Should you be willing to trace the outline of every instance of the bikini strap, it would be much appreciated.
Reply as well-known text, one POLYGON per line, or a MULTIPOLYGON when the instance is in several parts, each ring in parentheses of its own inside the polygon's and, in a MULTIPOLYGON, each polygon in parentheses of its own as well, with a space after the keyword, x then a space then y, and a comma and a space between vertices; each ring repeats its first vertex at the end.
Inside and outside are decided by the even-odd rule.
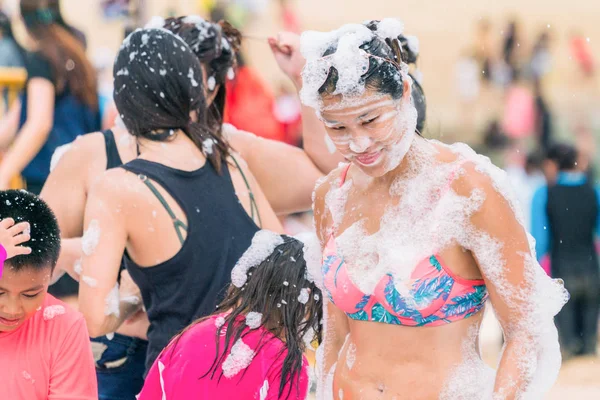
POLYGON ((348 165, 344 167, 340 176, 341 181, 340 182, 340 187, 345 183, 347 176, 348 173, 351 166, 351 163, 348 163, 348 165))
POLYGON ((172 220, 177 234, 181 244, 184 245, 185 239, 182 233, 182 230, 186 232, 188 231, 187 225, 177 217, 162 194, 158 190, 154 184, 150 181, 146 175, 141 174, 137 176, 146 185, 159 201, 168 213, 172 220))
POLYGON ((262 223, 260 215, 256 201, 250 185, 240 165, 236 159, 232 154, 231 157, 240 173, 248 190, 250 199, 251 211, 251 217, 253 221, 255 218, 255 212, 258 219, 258 224, 259 228, 262 228, 262 223))

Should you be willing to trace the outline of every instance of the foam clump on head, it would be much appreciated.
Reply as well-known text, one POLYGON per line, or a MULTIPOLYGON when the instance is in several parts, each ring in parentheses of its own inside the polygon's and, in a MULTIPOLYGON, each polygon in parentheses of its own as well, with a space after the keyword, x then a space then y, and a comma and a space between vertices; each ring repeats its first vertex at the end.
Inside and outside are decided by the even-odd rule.
POLYGON ((369 68, 369 59, 365 57, 356 57, 359 47, 373 38, 374 33, 362 24, 349 24, 331 32, 324 32, 308 31, 303 33, 301 39, 301 51, 307 62, 302 74, 303 82, 303 87, 300 94, 303 103, 316 109, 320 109, 320 99, 318 91, 325 81, 332 66, 339 72, 339 77, 334 94, 351 95, 361 95, 364 91, 364 85, 360 84, 361 77, 369 68), (336 48, 335 52, 330 55, 326 61, 323 57, 325 52, 332 47, 336 48))
POLYGON ((233 285, 239 288, 243 287, 247 280, 247 274, 250 269, 257 266, 267 259, 275 249, 278 246, 284 243, 283 238, 278 234, 274 232, 266 230, 262 230, 257 232, 252 240, 251 245, 242 256, 233 269, 231 275, 233 285))

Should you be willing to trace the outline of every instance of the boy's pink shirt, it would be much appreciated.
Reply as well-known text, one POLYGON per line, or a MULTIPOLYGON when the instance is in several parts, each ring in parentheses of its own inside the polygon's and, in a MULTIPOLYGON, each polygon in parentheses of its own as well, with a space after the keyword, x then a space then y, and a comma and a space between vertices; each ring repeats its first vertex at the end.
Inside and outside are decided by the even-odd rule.
MULTIPOLYGON (((150 370, 143 389, 137 400, 164 400, 213 399, 239 399, 272 400, 279 399, 279 390, 283 361, 287 352, 279 353, 285 347, 282 342, 260 328, 250 332, 243 337, 243 342, 256 352, 261 335, 266 333, 264 345, 253 358, 249 366, 230 378, 220 376, 223 369, 219 367, 213 380, 210 376, 201 378, 210 368, 216 356, 216 322, 217 316, 213 316, 187 331, 180 339, 175 347, 171 345, 160 355, 150 370)), ((286 385, 283 398, 290 400, 306 399, 308 392, 308 361, 303 357, 303 366, 300 376, 299 385, 293 382, 289 396, 285 396, 290 388, 290 383, 286 385)), ((222 330, 220 349, 224 347, 224 330, 222 330)))
POLYGON ((15 331, 0 332, 0 398, 19 400, 79 400, 98 399, 97 384, 94 362, 86 324, 81 314, 47 293, 42 306, 34 315, 15 331))

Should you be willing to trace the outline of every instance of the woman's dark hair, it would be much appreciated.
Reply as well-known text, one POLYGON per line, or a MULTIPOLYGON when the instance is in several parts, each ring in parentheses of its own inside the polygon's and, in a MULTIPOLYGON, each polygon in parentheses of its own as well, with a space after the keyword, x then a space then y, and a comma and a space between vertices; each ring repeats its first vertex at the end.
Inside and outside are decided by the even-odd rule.
POLYGON ((210 22, 195 16, 187 17, 169 18, 165 21, 164 28, 181 37, 190 47, 205 68, 207 79, 214 79, 215 87, 208 90, 217 90, 216 96, 208 109, 207 121, 212 128, 220 130, 223 123, 223 119, 226 96, 226 84, 230 71, 234 71, 236 66, 236 57, 241 45, 242 34, 228 22, 223 20, 217 23, 210 22))
POLYGON ((114 64, 114 98, 116 106, 123 121, 128 130, 133 136, 159 142, 169 141, 177 130, 182 130, 204 154, 216 170, 220 173, 223 162, 229 154, 229 147, 222 137, 219 130, 213 130, 207 123, 206 101, 203 84, 203 72, 199 60, 189 47, 180 37, 160 29, 144 29, 135 31, 125 39, 114 64), (195 114, 197 120, 193 121, 190 116, 195 114))
POLYGON ((60 93, 67 89, 79 100, 93 110, 98 110, 97 80, 95 70, 87 58, 82 43, 58 22, 60 16, 52 6, 51 8, 48 0, 21 0, 20 5, 21 14, 29 33, 38 43, 39 52, 47 59, 51 66, 57 92, 60 93))
POLYGON ((12 26, 10 19, 4 12, 0 11, 0 33, 3 37, 11 39, 15 38, 14 37, 12 26))
MULTIPOLYGON (((404 92, 403 80, 401 74, 398 80, 400 62, 408 64, 416 64, 419 54, 410 46, 408 38, 402 34, 395 39, 387 39, 374 35, 370 41, 362 44, 360 48, 370 55, 376 56, 369 58, 369 65, 367 70, 361 77, 361 82, 366 88, 375 90, 380 93, 389 95, 394 99, 400 99, 404 92), (381 59, 390 61, 381 63, 381 59)), ((411 97, 418 114, 416 132, 421 133, 425 125, 426 117, 426 99, 423 89, 414 76, 410 75, 413 81, 411 97)), ((334 93, 339 79, 339 72, 332 66, 325 82, 318 91, 322 95, 334 93)), ((374 32, 377 31, 380 21, 374 20, 364 24, 367 28, 374 32)), ((325 51, 324 56, 331 55, 337 51, 337 42, 325 51)))
MULTIPOLYGON (((246 283, 241 288, 231 285, 225 298, 217 308, 218 313, 229 312, 225 318, 225 324, 216 331, 216 356, 211 367, 202 378, 208 376, 213 380, 225 360, 232 345, 249 333, 245 318, 248 313, 255 312, 262 314, 260 326, 266 329, 260 340, 257 352, 269 341, 282 339, 286 342, 279 355, 287 351, 284 359, 279 390, 279 397, 283 396, 284 389, 287 384, 299 381, 303 364, 303 354, 309 341, 321 342, 322 330, 323 305, 320 291, 315 284, 307 279, 307 268, 303 250, 303 243, 293 238, 282 235, 284 243, 277 246, 272 253, 264 261, 248 270, 246 283), (220 348, 221 329, 226 329, 224 348, 220 348)), ((298 388, 299 384, 291 384, 290 389, 285 397, 289 397, 292 387, 298 388)), ((192 323, 188 329, 207 318, 192 323)))

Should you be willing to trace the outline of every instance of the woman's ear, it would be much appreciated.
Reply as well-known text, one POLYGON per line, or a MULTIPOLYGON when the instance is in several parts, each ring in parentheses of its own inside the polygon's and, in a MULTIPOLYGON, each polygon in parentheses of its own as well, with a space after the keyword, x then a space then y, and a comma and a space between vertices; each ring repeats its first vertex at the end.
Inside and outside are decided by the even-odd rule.
POLYGON ((403 83, 403 100, 411 100, 411 86, 408 80, 409 79, 405 79, 403 83))

